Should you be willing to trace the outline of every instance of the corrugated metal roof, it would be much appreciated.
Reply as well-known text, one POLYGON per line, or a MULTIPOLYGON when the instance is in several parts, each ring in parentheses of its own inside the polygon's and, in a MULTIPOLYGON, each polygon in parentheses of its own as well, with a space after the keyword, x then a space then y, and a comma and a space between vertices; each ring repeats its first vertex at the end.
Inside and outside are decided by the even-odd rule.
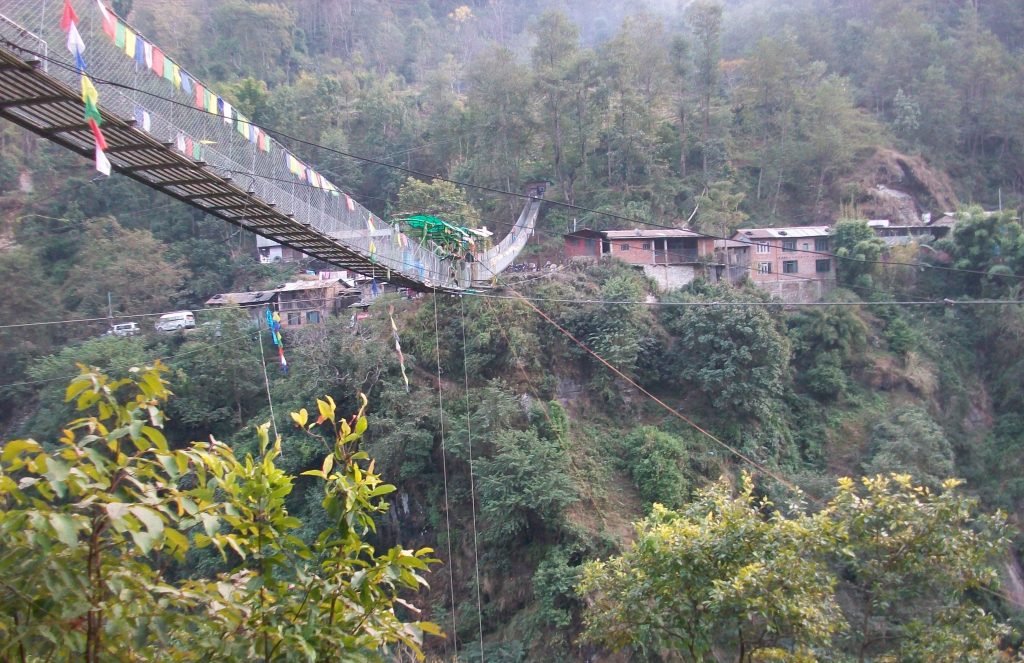
POLYGON ((748 239, 796 238, 822 237, 830 235, 831 231, 830 226, 803 226, 799 227, 767 228, 740 228, 732 238, 741 241, 748 239))
POLYGON ((702 236, 694 232, 684 229, 634 229, 630 230, 605 230, 602 234, 609 239, 624 239, 637 238, 641 239, 658 238, 697 238, 702 236))
POLYGON ((254 291, 252 292, 228 293, 221 293, 213 296, 206 301, 207 306, 218 306, 235 305, 242 306, 265 303, 271 301, 276 294, 274 291, 254 291))

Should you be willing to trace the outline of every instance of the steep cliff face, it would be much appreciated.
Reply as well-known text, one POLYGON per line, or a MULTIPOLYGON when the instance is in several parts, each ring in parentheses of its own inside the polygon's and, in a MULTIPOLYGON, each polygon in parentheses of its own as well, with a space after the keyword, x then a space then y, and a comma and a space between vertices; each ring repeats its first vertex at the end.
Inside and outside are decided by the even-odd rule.
POLYGON ((861 163, 844 182, 844 190, 853 193, 861 216, 876 219, 887 219, 897 225, 919 225, 923 223, 922 215, 929 213, 933 215, 955 210, 959 204, 952 182, 947 174, 930 167, 920 156, 911 156, 886 148, 879 148, 873 155, 861 163))

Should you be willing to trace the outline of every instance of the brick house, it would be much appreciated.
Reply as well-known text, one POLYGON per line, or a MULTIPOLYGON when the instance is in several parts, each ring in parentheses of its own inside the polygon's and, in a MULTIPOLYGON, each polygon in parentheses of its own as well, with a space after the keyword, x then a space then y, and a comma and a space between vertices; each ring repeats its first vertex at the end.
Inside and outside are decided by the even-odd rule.
POLYGON ((716 267, 715 240, 684 229, 644 229, 596 231, 591 229, 582 229, 564 236, 564 248, 566 257, 570 259, 586 259, 615 258, 639 268, 648 276, 656 281, 663 290, 674 289, 687 284, 699 276, 717 280, 721 270, 716 267))
POLYGON ((836 278, 836 260, 830 255, 832 251, 829 225, 780 228, 745 228, 737 231, 731 240, 749 245, 749 276, 755 284, 770 291, 787 301, 808 301, 819 298, 835 286, 836 278))

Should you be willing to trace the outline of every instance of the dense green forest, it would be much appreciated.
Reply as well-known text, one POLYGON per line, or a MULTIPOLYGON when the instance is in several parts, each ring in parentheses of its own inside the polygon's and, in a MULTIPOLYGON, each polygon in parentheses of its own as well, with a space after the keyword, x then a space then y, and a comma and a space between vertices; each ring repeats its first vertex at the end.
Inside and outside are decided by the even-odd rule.
MULTIPOLYGON (((1012 660, 1024 634, 1021 512, 1024 507, 1024 306, 957 304, 957 300, 1021 300, 1024 269, 1024 14, 1015 0, 601 2, 230 0, 119 0, 113 7, 256 122, 321 147, 287 146, 378 215, 429 208, 481 222, 501 236, 521 201, 438 182, 417 184, 403 172, 346 158, 338 150, 465 182, 511 191, 534 177, 552 181, 536 234, 520 260, 561 262, 562 234, 576 227, 621 228, 620 217, 725 235, 742 226, 834 224, 840 284, 826 306, 782 307, 754 287, 696 284, 665 294, 637 272, 613 262, 524 279, 487 296, 381 297, 356 327, 342 317, 285 334, 289 371, 276 368, 273 346, 236 311, 201 311, 211 294, 274 286, 310 265, 258 263, 253 236, 117 176, 96 180, 91 164, 6 123, 0 129, 0 367, 0 440, 32 437, 51 453, 77 411, 64 393, 82 363, 119 380, 160 359, 167 365, 163 433, 172 449, 197 455, 192 440, 225 442, 244 473, 244 456, 268 457, 257 430, 273 416, 282 451, 270 460, 289 490, 275 505, 295 537, 284 548, 322 551, 318 535, 337 526, 321 482, 300 473, 323 468, 325 445, 287 417, 330 394, 341 416, 361 411, 360 392, 369 397, 362 446, 382 479, 396 486, 389 509, 364 514, 361 531, 379 550, 431 548, 442 562, 421 570, 430 588, 401 593, 448 636, 423 641, 428 659, 477 661, 610 660, 1012 660), (882 246, 863 220, 959 211, 959 226, 926 253, 882 246), (116 316, 195 308, 203 325, 190 334, 141 334, 106 336, 108 305, 116 316), (623 374, 619 377, 517 297, 516 291, 623 374), (387 313, 393 305, 411 385, 406 391, 387 313), (670 413, 628 383, 640 385, 688 420, 670 413), (658 583, 667 576, 692 578, 685 586, 658 583)), ((209 542, 151 554, 148 565, 176 583, 200 582, 243 567, 209 542)), ((329 630, 310 646, 318 652, 372 647, 395 637, 344 644, 329 630)), ((23 548, 0 541, 0 577, 18 567, 3 563, 23 548)), ((199 629, 212 648, 222 633, 192 621, 179 628, 199 629)), ((3 454, 0 470, 17 473, 20 451, 3 454)), ((218 590, 198 587, 183 615, 218 590)))

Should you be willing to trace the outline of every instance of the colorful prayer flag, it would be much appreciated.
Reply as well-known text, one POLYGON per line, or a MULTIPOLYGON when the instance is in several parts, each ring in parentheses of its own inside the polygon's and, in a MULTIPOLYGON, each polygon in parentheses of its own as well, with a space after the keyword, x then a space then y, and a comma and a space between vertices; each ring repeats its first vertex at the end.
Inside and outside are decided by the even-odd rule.
POLYGON ((135 32, 129 28, 126 27, 125 32, 125 37, 124 50, 126 54, 134 58, 137 44, 137 36, 135 32))
POLYGON ((97 171, 104 175, 109 176, 111 172, 111 164, 98 143, 95 148, 95 159, 97 171))
POLYGON ((102 16, 102 26, 105 33, 111 38, 115 38, 116 32, 116 19, 107 9, 103 4, 102 0, 97 0, 97 4, 102 16))
POLYGON ((150 132, 151 128, 151 117, 147 110, 140 107, 135 107, 134 113, 137 126, 145 131, 150 132))
POLYGON ((62 16, 60 20, 60 26, 63 31, 68 32, 73 25, 77 24, 78 18, 73 8, 68 0, 65 0, 62 16))
POLYGON ((82 39, 75 23, 71 23, 68 30, 67 41, 67 47, 70 52, 78 58, 80 58, 85 49, 85 45, 82 39))
POLYGON ((171 59, 164 56, 164 67, 163 76, 165 79, 173 84, 175 79, 174 74, 174 64, 171 59))
POLYGON ((394 318, 394 309, 393 305, 388 305, 388 312, 392 329, 395 346, 399 361, 401 372, 407 393, 410 393, 410 384, 406 372, 405 361, 400 342, 400 338, 394 318))
POLYGON ((143 42, 143 47, 145 64, 148 69, 153 69, 153 45, 147 42, 143 42))
POLYGON ((185 70, 181 69, 180 72, 181 84, 181 90, 187 94, 192 94, 193 90, 192 89, 191 77, 185 70))
POLYGON ((134 58, 137 66, 140 68, 146 67, 145 50, 145 42, 143 38, 137 36, 134 58))
POLYGON ((176 89, 181 89, 182 85, 181 68, 175 63, 171 61, 172 75, 172 81, 176 89))
POLYGON ((184 134, 178 132, 176 140, 176 146, 179 152, 186 153, 186 142, 184 134))
POLYGON ((161 50, 155 46, 153 48, 153 64, 152 69, 157 76, 164 76, 165 64, 165 57, 161 50))
POLYGON ((103 151, 108 149, 105 139, 95 119, 89 119, 88 123, 93 134, 97 149, 103 151))
POLYGON ((116 21, 115 42, 115 46, 121 49, 124 48, 126 37, 126 25, 120 21, 116 21))
POLYGON ((197 81, 196 82, 194 87, 195 91, 195 103, 197 108, 201 109, 205 109, 205 89, 203 85, 197 81))
POLYGON ((222 100, 222 107, 223 113, 224 123, 230 125, 232 124, 233 112, 233 108, 229 102, 225 100, 222 100))
POLYGON ((348 194, 345 194, 346 204, 348 211, 355 211, 354 201, 352 199, 348 194))

